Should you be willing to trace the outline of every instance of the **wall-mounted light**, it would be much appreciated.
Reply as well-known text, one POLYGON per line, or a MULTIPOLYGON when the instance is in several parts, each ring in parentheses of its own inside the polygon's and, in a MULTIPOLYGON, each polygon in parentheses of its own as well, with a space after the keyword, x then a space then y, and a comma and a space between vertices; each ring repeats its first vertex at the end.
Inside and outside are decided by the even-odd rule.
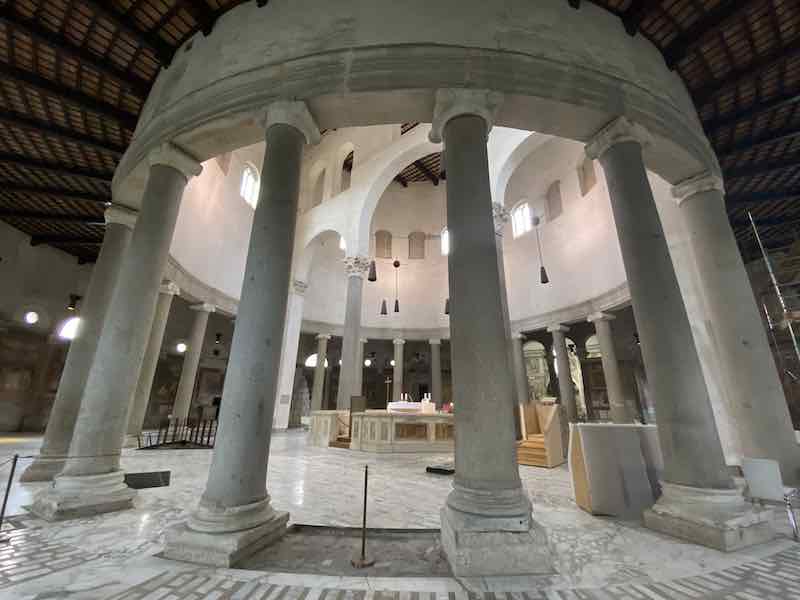
POLYGON ((34 311, 27 311, 23 317, 25 323, 29 325, 34 325, 40 320, 40 316, 38 312, 34 311))
POLYGON ((81 295, 74 294, 70 294, 69 298, 70 298, 69 302, 66 308, 70 311, 76 311, 78 302, 82 299, 81 295))

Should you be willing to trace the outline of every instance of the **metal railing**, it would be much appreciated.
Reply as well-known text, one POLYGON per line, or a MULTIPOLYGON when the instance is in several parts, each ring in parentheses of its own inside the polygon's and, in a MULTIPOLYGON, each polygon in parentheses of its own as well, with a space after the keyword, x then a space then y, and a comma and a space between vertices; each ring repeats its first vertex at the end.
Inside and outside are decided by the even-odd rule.
POLYGON ((199 420, 191 419, 179 420, 169 420, 156 430, 143 431, 138 437, 138 449, 145 449, 171 447, 187 447, 214 448, 218 424, 217 419, 199 420))

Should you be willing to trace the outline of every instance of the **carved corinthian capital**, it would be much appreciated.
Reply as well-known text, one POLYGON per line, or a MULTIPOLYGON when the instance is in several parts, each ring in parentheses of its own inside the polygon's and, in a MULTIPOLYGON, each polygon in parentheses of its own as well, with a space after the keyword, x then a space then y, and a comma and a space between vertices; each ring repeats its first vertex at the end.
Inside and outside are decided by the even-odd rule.
POLYGON ((346 273, 348 277, 358 277, 363 278, 369 269, 370 261, 370 257, 358 256, 348 256, 343 259, 346 273))

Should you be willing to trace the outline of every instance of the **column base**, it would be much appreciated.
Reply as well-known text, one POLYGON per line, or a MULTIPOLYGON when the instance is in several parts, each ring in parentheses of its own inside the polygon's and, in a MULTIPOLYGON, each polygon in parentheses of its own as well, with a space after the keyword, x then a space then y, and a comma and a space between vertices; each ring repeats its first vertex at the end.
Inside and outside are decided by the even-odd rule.
POLYGON ((644 511, 644 525, 653 530, 697 544, 728 552, 769 541, 776 536, 770 524, 772 509, 758 508, 746 502, 740 490, 721 490, 691 487, 662 482, 663 495, 652 508, 644 511))
POLYGON ((51 458, 44 456, 40 456, 24 470, 20 476, 19 481, 25 483, 47 481, 52 481, 61 471, 65 464, 65 459, 61 458, 51 458))
POLYGON ((36 516, 49 521, 54 521, 85 517, 132 508, 137 492, 125 485, 123 471, 114 471, 106 474, 78 476, 57 476, 52 487, 37 494, 32 505, 24 508, 36 516))
POLYGON ((138 436, 134 435, 126 434, 123 444, 123 448, 139 448, 139 441, 138 436))
POLYGON ((223 533, 207 533, 190 529, 187 523, 180 523, 167 529, 164 553, 165 558, 218 567, 230 568, 267 546, 277 541, 284 535, 289 517, 288 512, 273 512, 272 517, 266 522, 252 528, 239 531, 223 533))
POLYGON ((454 485, 454 491, 448 498, 448 503, 441 511, 441 537, 442 547, 455 576, 469 577, 555 574, 545 530, 531 517, 530 504, 522 489, 493 492, 484 491, 478 492, 482 503, 489 500, 489 495, 497 495, 496 509, 509 504, 510 499, 517 505, 520 498, 524 499, 524 512, 517 514, 490 514, 464 511, 454 507, 451 501, 463 507, 467 494, 476 495, 476 490, 467 491, 458 485, 454 485))

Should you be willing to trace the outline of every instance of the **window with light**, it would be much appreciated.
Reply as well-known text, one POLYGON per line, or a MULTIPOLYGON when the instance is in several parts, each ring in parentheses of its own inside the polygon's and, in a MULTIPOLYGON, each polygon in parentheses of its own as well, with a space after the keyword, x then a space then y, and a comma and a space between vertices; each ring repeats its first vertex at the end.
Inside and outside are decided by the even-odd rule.
POLYGON ((527 202, 523 202, 514 209, 512 213, 512 232, 514 239, 532 230, 533 224, 531 210, 529 205, 527 202))
POLYGON ((246 165, 242 177, 240 192, 241 197, 254 209, 257 207, 260 185, 260 179, 257 170, 251 165, 246 165))
POLYGON ((450 240, 448 228, 444 228, 441 233, 441 254, 445 256, 449 255, 450 249, 450 240))

